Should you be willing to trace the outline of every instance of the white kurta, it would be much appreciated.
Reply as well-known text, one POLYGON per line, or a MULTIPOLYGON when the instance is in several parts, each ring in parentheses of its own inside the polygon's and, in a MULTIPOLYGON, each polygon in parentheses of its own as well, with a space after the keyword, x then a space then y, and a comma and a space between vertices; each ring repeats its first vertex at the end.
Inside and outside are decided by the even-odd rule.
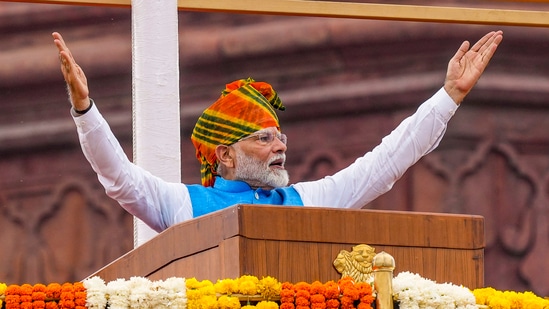
MULTIPOLYGON (((448 122, 454 114, 458 107, 444 90, 440 89, 435 95, 421 105, 415 113, 407 118, 376 147, 358 159, 348 167, 331 176, 315 181, 295 183, 293 186, 306 206, 349 208, 360 208, 389 190, 405 171, 422 157, 437 147, 446 130, 448 122)), ((78 117, 73 113, 83 151, 109 196, 119 202, 121 206, 156 230, 160 231, 176 223, 193 218, 193 207, 186 184, 165 181, 130 162, 96 106, 87 113, 78 117)))

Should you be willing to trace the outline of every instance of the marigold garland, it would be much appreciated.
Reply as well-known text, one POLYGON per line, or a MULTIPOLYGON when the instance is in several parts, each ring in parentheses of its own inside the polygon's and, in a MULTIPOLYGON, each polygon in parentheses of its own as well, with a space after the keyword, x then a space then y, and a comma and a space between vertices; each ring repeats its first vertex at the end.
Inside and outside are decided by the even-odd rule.
POLYGON ((531 292, 521 292, 523 293, 508 291, 499 291, 487 286, 486 288, 480 288, 472 291, 476 299, 476 303, 480 305, 486 305, 494 309, 512 309, 516 308, 535 309, 549 309, 549 299, 545 299, 538 296, 531 292))
POLYGON ((85 309, 86 301, 86 289, 79 282, 74 284, 65 282, 62 286, 56 283, 49 284, 48 286, 41 284, 30 285, 30 284, 15 285, 15 284, 8 286, 2 293, 5 297, 5 309, 85 309))
POLYGON ((56 301, 60 299, 61 291, 61 285, 57 283, 51 283, 46 286, 46 299, 50 301, 46 301, 46 309, 59 309, 58 303, 56 301))
POLYGON ((295 309, 294 301, 295 297, 295 292, 293 284, 289 282, 285 282, 281 284, 280 299, 280 309, 295 309))
POLYGON ((5 293, 5 301, 6 309, 19 309, 20 307, 20 299, 21 289, 19 285, 9 285, 6 290, 5 293))
POLYGON ((326 301, 325 292, 326 288, 320 281, 316 281, 311 284, 310 291, 311 296, 310 297, 311 305, 311 309, 326 309, 326 301))
POLYGON ((299 282, 294 285, 295 293, 295 308, 298 309, 306 309, 310 308, 310 286, 308 283, 304 282, 299 282))
POLYGON ((32 291, 32 295, 33 309, 42 309, 46 308, 46 301, 45 303, 46 297, 46 286, 43 284, 36 284, 35 286, 34 284, 32 291))
MULTIPOLYGON (((376 297, 370 283, 355 282, 349 277, 323 283, 316 281, 311 283, 303 282, 294 283, 287 282, 281 283, 271 277, 258 278, 253 276, 243 276, 239 278, 218 280, 215 284, 207 280, 199 281, 195 279, 172 278, 153 282, 143 277, 133 277, 129 280, 119 279, 106 283, 98 277, 89 278, 82 282, 58 284, 36 284, 8 285, 0 282, 0 308, 11 309, 61 309, 150 308, 209 309, 371 309, 376 297)), ((401 308, 409 308, 419 301, 424 302, 421 306, 440 307, 441 301, 457 308, 477 308, 467 303, 464 290, 472 294, 476 304, 487 306, 492 309, 509 309, 522 308, 549 309, 549 300, 538 296, 531 292, 498 291, 492 288, 484 288, 471 291, 463 287, 450 284, 438 284, 415 274, 404 272, 394 278, 395 298, 401 308), (442 297, 433 303, 429 303, 430 296, 440 292, 442 297), (401 298, 406 295, 406 302, 401 302, 397 297, 401 298)))

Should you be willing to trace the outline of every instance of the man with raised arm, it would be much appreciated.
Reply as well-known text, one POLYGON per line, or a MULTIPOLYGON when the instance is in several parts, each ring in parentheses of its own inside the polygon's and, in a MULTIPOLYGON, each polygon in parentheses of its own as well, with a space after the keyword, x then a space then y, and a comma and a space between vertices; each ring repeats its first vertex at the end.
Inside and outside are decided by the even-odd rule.
POLYGON ((463 42, 449 62, 444 86, 420 106, 415 113, 404 120, 376 147, 339 172, 316 181, 300 182, 290 185, 288 174, 284 167, 286 156, 286 135, 282 133, 276 111, 285 109, 277 93, 268 83, 255 81, 251 78, 238 80, 227 84, 218 100, 205 110, 196 123, 191 138, 201 165, 202 184, 187 184, 166 182, 129 161, 96 105, 90 97, 86 77, 59 33, 53 33, 54 42, 59 52, 62 72, 68 89, 72 115, 76 124, 82 149, 108 195, 128 211, 159 232, 174 224, 237 204, 262 204, 348 208, 360 208, 389 190, 408 168, 439 145, 450 119, 482 74, 503 38, 502 31, 494 31, 487 34, 471 47, 468 41, 463 42))

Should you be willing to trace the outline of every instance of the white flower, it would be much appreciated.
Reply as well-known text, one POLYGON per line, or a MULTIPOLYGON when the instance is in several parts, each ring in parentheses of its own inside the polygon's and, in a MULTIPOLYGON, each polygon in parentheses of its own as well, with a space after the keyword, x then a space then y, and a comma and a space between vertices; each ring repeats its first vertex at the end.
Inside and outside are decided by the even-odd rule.
POLYGON ((130 291, 128 282, 123 279, 117 279, 108 283, 107 282, 108 305, 110 309, 125 309, 130 308, 130 300, 129 302, 130 291))
POLYGON ((152 282, 146 278, 142 277, 131 277, 127 283, 130 294, 128 299, 131 308, 151 308, 149 304, 151 296, 151 292, 152 282))
POLYGON ((153 292, 152 299, 154 303, 152 308, 169 308, 186 309, 187 305, 186 290, 186 283, 184 278, 179 278, 173 277, 167 279, 164 281, 155 281, 153 285, 153 292))
POLYGON ((399 307, 402 309, 457 309, 471 309, 476 308, 476 301, 474 296, 470 290, 461 286, 457 286, 450 283, 439 284, 434 281, 424 278, 419 275, 408 272, 401 272, 393 280, 393 296, 395 300, 399 302, 399 307))
POLYGON ((95 276, 94 277, 83 280, 83 285, 86 289, 87 296, 86 301, 86 307, 92 309, 104 309, 107 304, 106 291, 107 289, 104 280, 99 277, 95 276))

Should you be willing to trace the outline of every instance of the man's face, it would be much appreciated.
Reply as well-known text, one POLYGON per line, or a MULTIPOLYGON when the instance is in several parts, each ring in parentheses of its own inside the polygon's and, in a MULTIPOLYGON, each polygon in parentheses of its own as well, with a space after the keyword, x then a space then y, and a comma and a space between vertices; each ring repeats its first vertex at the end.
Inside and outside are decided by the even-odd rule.
POLYGON ((243 139, 237 143, 233 144, 236 153, 235 174, 235 179, 244 181, 253 187, 261 187, 265 189, 269 189, 287 186, 289 182, 289 176, 284 167, 286 157, 284 152, 287 150, 286 143, 286 137, 278 132, 276 128, 270 127, 259 131, 243 139))

